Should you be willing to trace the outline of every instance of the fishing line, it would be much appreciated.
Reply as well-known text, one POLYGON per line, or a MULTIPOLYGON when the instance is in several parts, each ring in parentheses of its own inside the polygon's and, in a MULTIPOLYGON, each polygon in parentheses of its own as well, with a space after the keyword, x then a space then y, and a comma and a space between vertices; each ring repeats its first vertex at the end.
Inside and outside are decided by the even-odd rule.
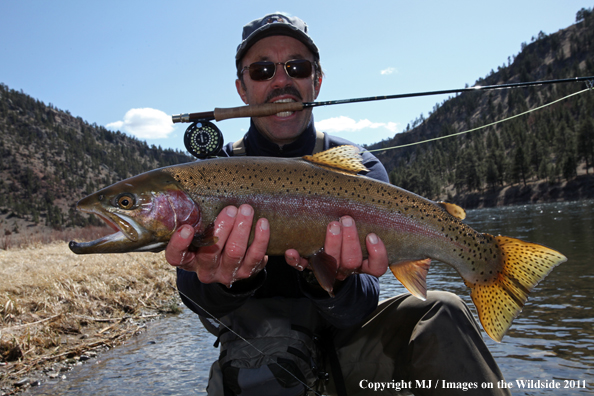
POLYGON ((229 108, 217 108, 213 111, 172 115, 172 123, 182 123, 186 122, 193 123, 186 131, 184 137, 184 143, 188 152, 198 158, 203 159, 216 156, 223 144, 223 136, 220 130, 210 121, 214 120, 219 121, 232 118, 253 117, 263 117, 285 112, 295 112, 314 107, 384 100, 467 92, 474 91, 510 89, 532 86, 539 86, 551 84, 566 83, 585 81, 591 87, 593 86, 594 76, 561 79, 482 86, 475 86, 467 88, 388 95, 316 102, 296 102, 268 103, 229 108))
MULTIPOLYGON (((500 120, 475 128, 465 131, 459 132, 444 136, 429 139, 417 142, 401 145, 378 149, 368 150, 363 150, 370 152, 377 152, 413 146, 444 139, 461 135, 479 130, 514 119, 521 116, 537 111, 549 106, 590 90, 594 88, 590 87, 580 91, 576 92, 554 101, 507 118, 500 120)), ((592 85, 591 81, 588 85, 592 85)))
MULTIPOLYGON (((237 337, 253 348, 263 357, 269 357, 262 351, 250 342, 245 338, 236 332, 231 328, 223 323, 222 321, 217 318, 187 295, 178 288, 178 292, 183 296, 193 303, 207 314, 211 318, 217 322, 217 323, 225 328, 237 337)), ((302 381, 294 374, 284 367, 277 362, 272 362, 295 379, 309 390, 313 392, 317 396, 324 396, 316 391, 308 385, 302 381)))

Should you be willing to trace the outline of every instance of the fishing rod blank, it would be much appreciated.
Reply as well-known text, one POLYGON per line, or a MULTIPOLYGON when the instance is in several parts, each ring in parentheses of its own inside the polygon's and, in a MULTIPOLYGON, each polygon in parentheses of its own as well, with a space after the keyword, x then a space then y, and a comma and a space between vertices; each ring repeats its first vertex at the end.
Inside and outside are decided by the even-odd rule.
POLYGON ((467 88, 389 95, 316 102, 269 103, 256 105, 252 105, 230 108, 215 108, 214 111, 173 115, 172 118, 173 123, 208 121, 214 120, 219 121, 235 118, 259 117, 268 116, 287 111, 300 111, 307 108, 332 105, 363 102, 405 98, 476 91, 505 89, 573 82, 588 81, 591 87, 594 80, 594 76, 587 77, 579 77, 563 79, 547 80, 531 82, 514 83, 485 86, 475 86, 467 88))

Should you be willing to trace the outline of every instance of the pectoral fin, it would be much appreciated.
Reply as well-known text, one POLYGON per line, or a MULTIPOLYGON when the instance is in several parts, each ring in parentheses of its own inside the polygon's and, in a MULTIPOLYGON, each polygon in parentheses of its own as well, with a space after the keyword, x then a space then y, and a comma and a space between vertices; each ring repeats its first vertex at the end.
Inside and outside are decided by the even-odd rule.
POLYGON ((334 298, 333 290, 338 268, 338 264, 335 258, 325 253, 323 248, 309 257, 309 263, 312 268, 318 282, 323 289, 327 291, 330 296, 334 298))
POLYGON ((428 259, 404 261, 390 265, 390 269, 394 275, 409 291, 414 296, 424 301, 427 295, 426 278, 430 265, 431 259, 427 258, 428 259))
POLYGON ((211 225, 206 228, 204 232, 200 234, 196 233, 190 245, 189 250, 194 251, 198 250, 198 248, 213 245, 217 243, 219 239, 217 236, 214 236, 214 227, 215 226, 211 225))

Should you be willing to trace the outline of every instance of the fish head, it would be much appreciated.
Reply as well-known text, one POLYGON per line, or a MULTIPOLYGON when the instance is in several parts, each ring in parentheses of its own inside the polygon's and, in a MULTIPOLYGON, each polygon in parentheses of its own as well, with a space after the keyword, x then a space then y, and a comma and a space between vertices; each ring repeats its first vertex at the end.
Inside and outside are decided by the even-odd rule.
POLYGON ((93 241, 80 243, 71 240, 69 247, 76 254, 102 253, 118 253, 140 251, 151 251, 156 252, 164 249, 172 235, 180 226, 188 224, 198 229, 200 225, 201 213, 198 206, 170 175, 158 170, 150 172, 122 181, 98 191, 80 200, 76 206, 77 210, 98 216, 114 229, 114 233, 93 241))

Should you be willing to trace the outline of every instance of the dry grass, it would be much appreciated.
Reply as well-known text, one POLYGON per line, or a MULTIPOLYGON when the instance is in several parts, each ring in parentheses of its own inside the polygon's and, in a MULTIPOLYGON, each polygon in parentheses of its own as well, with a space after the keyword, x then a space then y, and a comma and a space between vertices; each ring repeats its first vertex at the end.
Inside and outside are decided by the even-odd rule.
POLYGON ((0 250, 0 371, 2 375, 0 385, 5 391, 26 374, 39 369, 49 370, 49 366, 61 360, 77 358, 87 351, 120 343, 140 330, 147 319, 162 313, 176 312, 179 308, 175 284, 175 271, 165 262, 163 254, 137 253, 102 255, 76 255, 69 250, 65 241, 45 245, 40 244, 24 248, 0 250))
POLYGON ((83 240, 87 241, 96 239, 114 232, 108 227, 89 226, 84 228, 69 228, 62 230, 56 230, 42 225, 34 226, 26 226, 27 222, 19 219, 21 223, 21 231, 17 233, 12 232, 5 227, 0 229, 0 249, 4 250, 8 249, 21 248, 39 244, 48 244, 57 241, 83 240))

